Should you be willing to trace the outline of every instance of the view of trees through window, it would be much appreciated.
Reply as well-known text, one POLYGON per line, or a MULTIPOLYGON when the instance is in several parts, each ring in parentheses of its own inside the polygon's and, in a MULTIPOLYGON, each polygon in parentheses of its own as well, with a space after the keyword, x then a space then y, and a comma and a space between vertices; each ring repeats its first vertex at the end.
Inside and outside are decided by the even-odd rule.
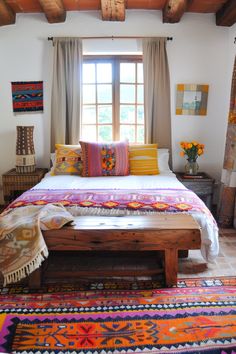
POLYGON ((122 140, 127 139, 131 142, 144 143, 144 109, 143 86, 143 66, 141 58, 129 58, 120 56, 109 58, 93 58, 85 59, 83 65, 83 100, 82 123, 82 139, 94 141, 103 141, 122 140))

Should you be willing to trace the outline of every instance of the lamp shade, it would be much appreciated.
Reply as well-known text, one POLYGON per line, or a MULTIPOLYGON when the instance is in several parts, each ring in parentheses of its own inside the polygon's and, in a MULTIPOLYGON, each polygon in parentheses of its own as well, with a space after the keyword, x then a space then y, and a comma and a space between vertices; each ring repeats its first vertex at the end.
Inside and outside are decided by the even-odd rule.
POLYGON ((27 173, 34 172, 36 167, 35 160, 35 152, 34 147, 33 136, 34 126, 17 126, 16 154, 16 171, 19 173, 27 173))

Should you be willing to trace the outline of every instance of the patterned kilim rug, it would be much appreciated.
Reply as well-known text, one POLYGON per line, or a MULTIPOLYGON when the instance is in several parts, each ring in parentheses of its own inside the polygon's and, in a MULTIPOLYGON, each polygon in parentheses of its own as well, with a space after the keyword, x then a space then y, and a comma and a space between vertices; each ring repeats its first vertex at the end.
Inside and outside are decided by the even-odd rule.
MULTIPOLYGON (((81 279, 76 283, 50 283, 43 286, 37 290, 37 293, 52 293, 77 291, 96 290, 146 290, 164 288, 164 280, 161 276, 158 280, 130 280, 118 279, 116 280, 109 278, 103 280, 99 279, 81 279)), ((178 285, 176 286, 180 288, 193 287, 197 287, 228 286, 236 286, 236 278, 231 276, 226 277, 202 278, 187 278, 178 280, 178 285)), ((27 285, 19 284, 21 285, 9 285, 5 288, 0 288, 0 295, 13 294, 26 294, 36 292, 32 289, 29 289, 27 285)))
POLYGON ((211 279, 190 279, 180 280, 177 288, 151 288, 144 290, 137 289, 117 290, 110 288, 105 290, 102 282, 98 284, 101 289, 89 290, 78 290, 72 286, 59 287, 55 285, 49 286, 46 292, 29 293, 27 288, 13 287, 1 290, 0 301, 0 352, 6 353, 69 354, 81 354, 156 353, 213 353, 217 354, 236 353, 236 282, 234 277, 211 279))

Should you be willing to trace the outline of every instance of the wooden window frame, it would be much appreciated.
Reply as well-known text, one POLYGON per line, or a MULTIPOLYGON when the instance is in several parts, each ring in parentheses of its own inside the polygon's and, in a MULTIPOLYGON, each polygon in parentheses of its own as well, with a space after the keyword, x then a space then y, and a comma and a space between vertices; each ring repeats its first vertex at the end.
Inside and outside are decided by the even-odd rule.
MULTIPOLYGON (((107 125, 112 125, 112 140, 120 140, 120 125, 126 125, 124 123, 120 124, 120 84, 122 84, 120 81, 120 63, 125 62, 138 64, 143 62, 141 55, 137 56, 131 55, 87 55, 83 57, 83 63, 94 63, 96 64, 108 62, 108 63, 112 63, 112 123, 107 123, 107 125)), ((135 70, 136 80, 134 84, 135 86, 135 103, 129 103, 135 106, 135 124, 131 124, 127 123, 127 125, 135 125, 135 139, 137 142, 137 126, 144 126, 145 131, 145 124, 137 124, 137 112, 138 106, 143 105, 137 102, 137 89, 139 85, 137 81, 137 64, 135 70)), ((98 107, 97 96, 95 105, 96 107, 96 138, 98 142, 98 125, 106 125, 106 123, 98 124, 98 107)), ((81 125, 82 126, 83 120, 82 118, 81 125)), ((126 84, 132 84, 131 82, 126 84)), ((84 105, 89 105, 88 103, 84 105)), ((95 125, 94 123, 90 125, 95 125)), ((97 85, 97 81, 95 84, 97 85)), ((97 89, 96 92, 97 95, 97 89)))

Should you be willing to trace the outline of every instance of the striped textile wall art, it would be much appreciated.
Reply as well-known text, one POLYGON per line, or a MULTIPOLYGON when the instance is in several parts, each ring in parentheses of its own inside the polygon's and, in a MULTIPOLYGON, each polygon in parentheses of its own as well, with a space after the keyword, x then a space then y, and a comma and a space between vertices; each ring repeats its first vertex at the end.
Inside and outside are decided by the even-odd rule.
POLYGON ((14 112, 16 113, 21 112, 33 112, 37 111, 38 112, 43 111, 43 81, 30 81, 26 82, 11 82, 12 90, 13 113, 14 112))

